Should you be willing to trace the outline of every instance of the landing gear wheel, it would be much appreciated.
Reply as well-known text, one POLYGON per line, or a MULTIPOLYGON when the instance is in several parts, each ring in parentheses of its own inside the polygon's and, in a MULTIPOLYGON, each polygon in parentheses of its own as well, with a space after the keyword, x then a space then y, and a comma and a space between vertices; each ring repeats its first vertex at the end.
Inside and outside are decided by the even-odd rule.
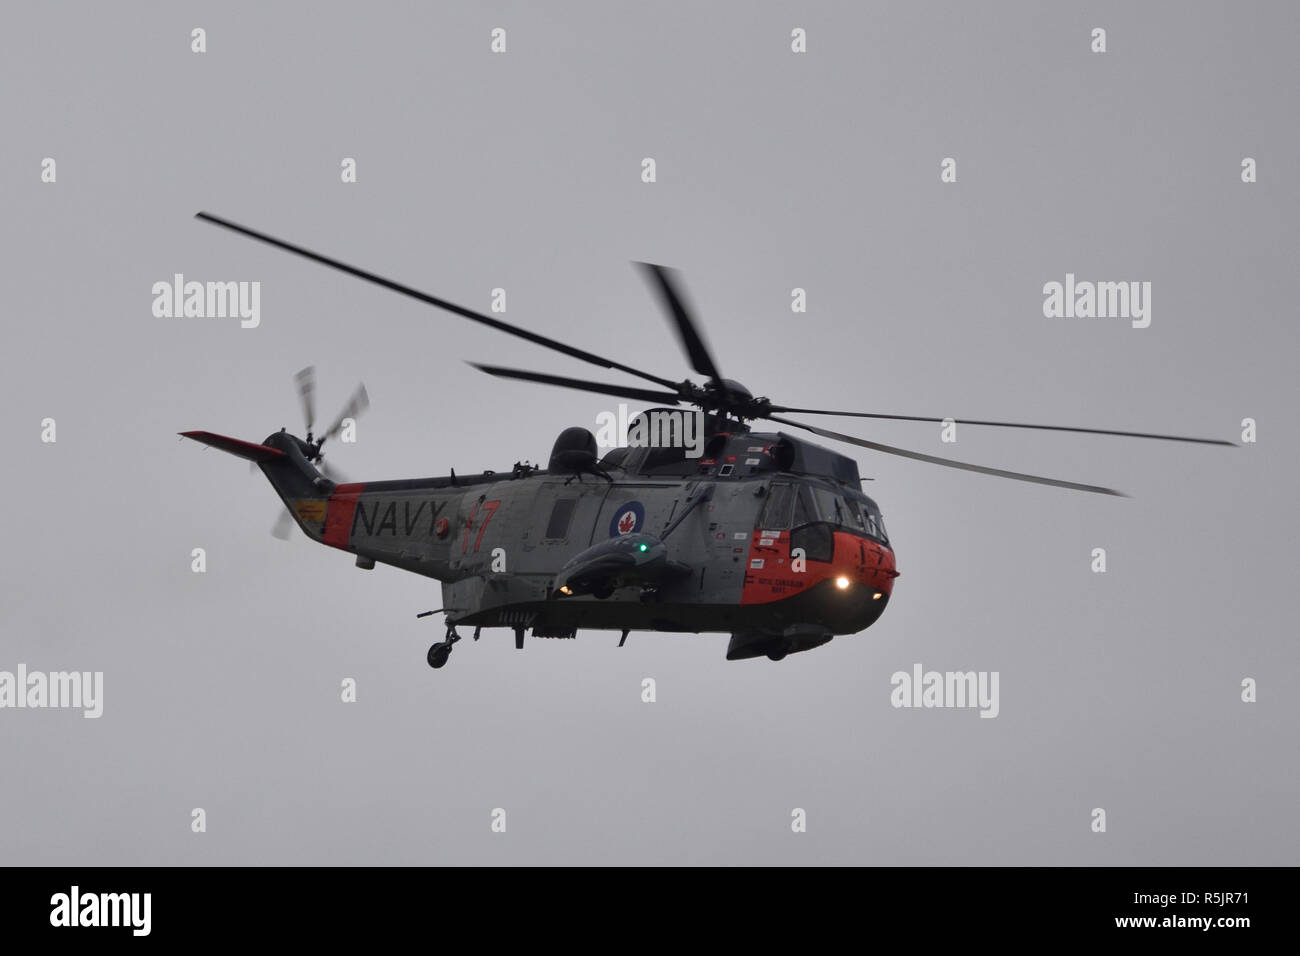
POLYGON ((772 651, 766 655, 769 660, 776 662, 783 660, 787 655, 788 651, 784 650, 772 651))
POLYGON ((443 642, 433 644, 429 649, 426 660, 430 667, 437 669, 446 665, 454 644, 460 640, 460 636, 456 633, 454 625, 448 625, 446 637, 443 642))
POLYGON ((592 590, 592 595, 598 599, 605 600, 612 596, 615 589, 611 586, 607 585, 603 585, 592 590))

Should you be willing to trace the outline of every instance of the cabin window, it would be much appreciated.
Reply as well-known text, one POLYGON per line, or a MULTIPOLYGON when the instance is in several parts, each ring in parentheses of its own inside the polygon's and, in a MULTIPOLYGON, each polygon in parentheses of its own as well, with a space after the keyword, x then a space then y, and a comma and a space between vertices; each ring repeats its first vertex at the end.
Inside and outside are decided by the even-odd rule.
POLYGON ((549 539, 562 539, 566 537, 571 519, 576 505, 576 498, 561 498, 555 502, 547 525, 545 537, 549 539))

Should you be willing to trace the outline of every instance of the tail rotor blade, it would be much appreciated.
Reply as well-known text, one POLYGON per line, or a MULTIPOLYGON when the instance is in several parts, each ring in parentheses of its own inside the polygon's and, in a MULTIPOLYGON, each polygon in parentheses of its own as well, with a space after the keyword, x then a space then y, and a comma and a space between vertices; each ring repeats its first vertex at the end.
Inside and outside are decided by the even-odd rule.
POLYGON ((335 437, 342 428, 344 421, 350 418, 354 419, 369 408, 369 399, 365 386, 361 383, 348 401, 333 423, 322 435, 322 439, 335 437))
POLYGON ((322 459, 317 463, 317 467, 323 476, 336 484, 345 484, 349 483, 347 478, 339 471, 322 459))
POLYGON ((314 419, 315 407, 314 403, 315 387, 315 366, 307 366, 301 370, 294 376, 303 412, 307 433, 311 432, 314 426, 314 419))
POLYGON ((272 536, 281 540, 288 540, 290 536, 294 523, 292 516, 285 507, 279 513, 272 527, 271 532, 272 536))

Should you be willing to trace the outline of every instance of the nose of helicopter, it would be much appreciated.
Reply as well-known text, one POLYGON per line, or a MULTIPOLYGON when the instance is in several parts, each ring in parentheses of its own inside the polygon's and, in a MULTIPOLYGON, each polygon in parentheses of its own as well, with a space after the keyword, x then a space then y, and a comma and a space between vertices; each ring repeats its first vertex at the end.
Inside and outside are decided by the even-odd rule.
POLYGON ((849 633, 870 627, 882 615, 889 602, 895 578, 899 576, 892 550, 876 542, 848 535, 836 542, 835 564, 829 579, 824 585, 829 603, 834 609, 832 613, 849 633))
POLYGON ((855 549, 851 543, 846 547, 849 569, 836 575, 835 582, 837 589, 846 590, 855 585, 871 592, 871 600, 886 600, 892 591, 894 579, 899 576, 895 563, 895 556, 891 549, 874 541, 864 542, 858 538, 855 549))

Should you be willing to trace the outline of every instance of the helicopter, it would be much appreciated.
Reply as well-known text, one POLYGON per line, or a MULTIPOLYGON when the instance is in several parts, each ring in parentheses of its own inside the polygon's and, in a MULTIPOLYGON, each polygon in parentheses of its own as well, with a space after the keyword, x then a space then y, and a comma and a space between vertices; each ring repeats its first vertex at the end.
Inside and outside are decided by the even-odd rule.
POLYGON ((808 415, 1017 428, 1232 446, 1230 441, 1120 430, 831 410, 778 404, 723 376, 671 269, 638 263, 664 310, 691 367, 705 383, 663 377, 519 327, 214 215, 200 211, 195 217, 593 366, 634 376, 657 387, 632 386, 471 362, 488 375, 653 404, 633 419, 629 434, 650 435, 601 455, 595 436, 586 427, 566 427, 557 436, 545 468, 519 461, 508 471, 354 483, 344 480, 323 461, 323 446, 370 403, 362 385, 331 424, 315 435, 314 372, 309 366, 296 377, 306 428, 303 439, 282 428, 258 444, 200 430, 178 434, 252 462, 267 477, 292 521, 313 541, 353 554, 359 569, 387 565, 441 581, 443 608, 418 615, 445 614, 445 637, 429 647, 425 660, 433 669, 445 666, 463 629, 513 629, 516 648, 523 648, 526 633, 536 638, 575 638, 580 629, 621 631, 620 648, 634 631, 730 634, 725 659, 782 658, 870 628, 887 609, 899 570, 879 506, 864 491, 856 460, 809 440, 797 432, 936 465, 1094 494, 1123 496, 1115 489, 971 464, 883 444, 787 417, 808 415), (770 422, 785 429, 756 432, 756 422, 770 422))

